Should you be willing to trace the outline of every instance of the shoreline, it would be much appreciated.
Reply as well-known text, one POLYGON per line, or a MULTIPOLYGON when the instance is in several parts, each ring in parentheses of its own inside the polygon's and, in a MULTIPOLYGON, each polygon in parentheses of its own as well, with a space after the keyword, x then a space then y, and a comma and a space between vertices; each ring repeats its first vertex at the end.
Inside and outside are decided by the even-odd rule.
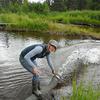
POLYGON ((49 34, 54 34, 66 36, 72 35, 73 36, 86 36, 88 37, 100 39, 100 12, 98 11, 69 11, 65 12, 52 12, 44 14, 32 13, 27 13, 27 16, 24 12, 20 12, 20 16, 19 13, 10 13, 12 12, 5 13, 1 13, 0 16, 0 31, 5 31, 22 32, 37 32, 49 34))
MULTIPOLYGON (((51 31, 36 31, 28 29, 22 28, 24 29, 18 28, 20 29, 16 28, 6 28, 8 27, 2 28, 0 26, 0 31, 1 31, 5 32, 3 31, 11 32, 16 32, 14 33, 18 32, 21 33, 22 32, 26 32, 24 33, 28 32, 32 32, 31 33, 35 32, 39 33, 39 32, 44 34, 55 35, 65 36, 70 37, 70 36, 73 37, 81 37, 83 39, 88 39, 88 38, 96 40, 100 40, 100 37, 96 36, 92 34, 92 35, 81 33, 73 33, 75 32, 71 33, 67 33, 67 34, 63 32, 51 31)), ((81 26, 79 25, 74 25, 77 26, 81 26)), ((82 26, 83 26, 83 25, 82 24, 82 26)))

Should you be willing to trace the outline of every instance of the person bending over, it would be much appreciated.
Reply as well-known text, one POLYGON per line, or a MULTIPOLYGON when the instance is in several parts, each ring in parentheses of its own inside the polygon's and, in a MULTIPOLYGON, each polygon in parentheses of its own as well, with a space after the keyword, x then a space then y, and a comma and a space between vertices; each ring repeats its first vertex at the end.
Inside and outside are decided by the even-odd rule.
POLYGON ((48 64, 51 69, 52 73, 55 74, 54 68, 53 68, 51 60, 50 55, 51 52, 55 52, 58 47, 58 42, 54 40, 50 40, 48 44, 37 44, 26 47, 24 50, 23 49, 20 55, 20 58, 19 59, 22 66, 28 71, 33 74, 32 83, 32 93, 36 95, 36 96, 40 96, 42 94, 40 90, 40 83, 39 76, 40 70, 38 68, 38 64, 37 66, 36 59, 38 58, 42 58, 46 57, 48 64))

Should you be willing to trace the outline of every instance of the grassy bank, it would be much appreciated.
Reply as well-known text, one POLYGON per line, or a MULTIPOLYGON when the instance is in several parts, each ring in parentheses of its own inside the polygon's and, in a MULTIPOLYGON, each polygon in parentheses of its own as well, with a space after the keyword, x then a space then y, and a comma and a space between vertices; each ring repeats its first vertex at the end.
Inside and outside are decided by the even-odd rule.
POLYGON ((33 15, 22 13, 20 14, 8 13, 6 14, 0 14, 0 22, 5 23, 12 23, 8 26, 7 27, 7 28, 16 29, 23 29, 28 30, 26 29, 31 30, 37 31, 44 30, 48 29, 48 25, 45 19, 39 18, 38 15, 34 14, 33 15))
POLYGON ((99 89, 94 89, 92 85, 93 84, 90 84, 86 86, 85 86, 82 84, 81 84, 78 86, 77 86, 75 81, 73 81, 73 91, 72 96, 68 97, 63 97, 61 97, 61 100, 67 100, 67 99, 68 98, 68 100, 96 100, 100 100, 100 88, 99 90, 100 87, 97 88, 99 89))
POLYGON ((71 24, 83 24, 93 26, 100 26, 100 11, 72 11, 68 12, 60 12, 62 13, 57 12, 53 12, 45 14, 28 13, 27 14, 25 13, 1 13, 0 16, 0 22, 3 23, 13 23, 9 25, 5 28, 9 30, 10 29, 14 29, 16 30, 21 29, 31 31, 29 30, 34 31, 40 31, 45 32, 56 33, 71 34, 86 35, 90 35, 96 37, 100 37, 100 32, 99 30, 95 30, 95 28, 88 27, 84 27, 77 25, 78 26, 74 25, 71 24))

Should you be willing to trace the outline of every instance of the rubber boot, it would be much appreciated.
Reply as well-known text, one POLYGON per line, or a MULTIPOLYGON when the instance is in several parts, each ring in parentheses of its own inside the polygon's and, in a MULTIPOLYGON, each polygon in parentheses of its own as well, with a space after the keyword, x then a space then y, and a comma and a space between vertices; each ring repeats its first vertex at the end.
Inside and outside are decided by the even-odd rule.
POLYGON ((41 95, 41 92, 38 88, 39 83, 38 80, 32 80, 32 93, 38 96, 41 95))
POLYGON ((40 81, 38 80, 32 80, 32 92, 37 98, 37 100, 44 100, 42 94, 40 90, 40 81))
POLYGON ((41 90, 40 83, 40 81, 38 81, 38 89, 41 90))

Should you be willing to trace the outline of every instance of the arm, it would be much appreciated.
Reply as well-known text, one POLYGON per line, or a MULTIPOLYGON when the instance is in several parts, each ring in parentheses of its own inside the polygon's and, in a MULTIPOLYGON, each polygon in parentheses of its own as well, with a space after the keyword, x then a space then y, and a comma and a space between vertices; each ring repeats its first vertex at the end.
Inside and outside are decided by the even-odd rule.
POLYGON ((32 66, 33 68, 38 65, 33 61, 30 59, 37 54, 42 52, 42 47, 38 46, 36 47, 28 53, 26 54, 24 58, 25 58, 25 60, 30 64, 28 65, 32 66))
POLYGON ((54 74, 54 70, 52 64, 51 57, 50 59, 50 54, 46 56, 48 64, 51 69, 53 74, 54 74))

